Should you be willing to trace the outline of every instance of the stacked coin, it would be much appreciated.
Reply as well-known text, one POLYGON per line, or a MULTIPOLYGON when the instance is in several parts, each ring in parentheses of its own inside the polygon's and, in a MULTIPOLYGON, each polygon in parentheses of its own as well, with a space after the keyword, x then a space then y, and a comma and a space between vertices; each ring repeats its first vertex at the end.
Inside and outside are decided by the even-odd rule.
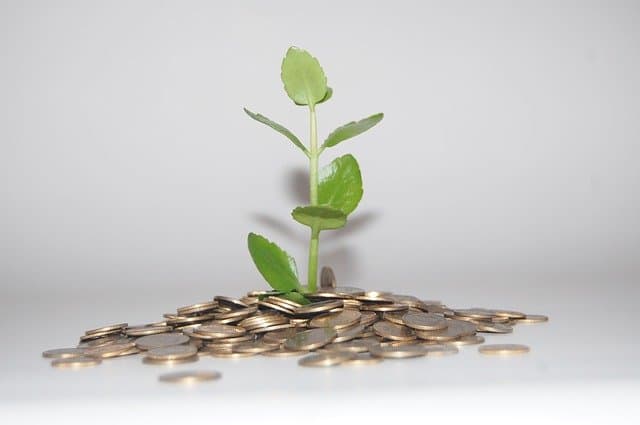
MULTIPOLYGON (((143 325, 114 324, 86 331, 81 337, 77 347, 44 351, 43 356, 54 359, 52 365, 56 367, 82 367, 96 365, 107 359, 141 353, 145 364, 168 364, 197 361, 203 356, 235 358, 259 355, 271 357, 291 357, 311 354, 299 360, 300 366, 370 365, 383 360, 456 354, 459 346, 484 343, 484 338, 477 333, 509 334, 518 323, 537 323, 547 321, 547 316, 532 315, 510 310, 478 308, 450 308, 437 301, 422 300, 414 296, 381 291, 366 291, 360 288, 333 286, 336 277, 327 275, 327 280, 332 282, 315 293, 306 295, 310 303, 300 304, 275 291, 251 291, 240 299, 219 295, 210 300, 180 307, 173 313, 165 313, 162 320, 143 325)), ((529 352, 528 347, 514 344, 481 349, 482 354, 515 354, 529 352)))

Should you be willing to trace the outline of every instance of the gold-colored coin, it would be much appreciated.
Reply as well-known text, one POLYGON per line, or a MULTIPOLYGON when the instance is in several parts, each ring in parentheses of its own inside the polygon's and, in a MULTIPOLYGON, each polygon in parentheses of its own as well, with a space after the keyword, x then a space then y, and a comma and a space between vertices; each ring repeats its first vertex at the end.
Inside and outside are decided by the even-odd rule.
POLYGON ((285 342, 289 338, 295 335, 299 331, 295 328, 289 328, 280 330, 268 332, 263 335, 263 341, 269 343, 276 343, 281 344, 285 342))
POLYGON ((54 358, 58 359, 62 358, 66 358, 83 357, 85 354, 85 350, 81 348, 63 348, 59 349, 55 349, 47 350, 42 353, 42 356, 46 358, 54 358))
POLYGON ((255 334, 271 332, 290 328, 294 327, 294 325, 290 323, 282 323, 284 324, 279 324, 251 330, 250 333, 255 334))
POLYGON ((495 333, 499 333, 503 334, 506 333, 510 333, 514 330, 512 327, 506 324, 502 323, 477 323, 476 328, 478 332, 495 333))
POLYGON ((447 328, 436 331, 426 331, 416 330, 415 332, 418 338, 419 338, 431 341, 437 341, 441 342, 452 341, 465 336, 469 336, 475 334, 476 330, 475 324, 463 321, 455 320, 447 320, 447 328))
POLYGON ((330 327, 328 328, 340 329, 347 328, 360 323, 361 313, 355 310, 343 310, 336 313, 328 313, 317 316, 312 319, 309 324, 311 328, 330 327))
POLYGON ((376 334, 384 338, 397 341, 405 341, 412 340, 416 339, 416 334, 411 328, 386 321, 379 321, 373 325, 373 329, 376 334))
POLYGON ((188 344, 181 344, 183 345, 178 345, 154 348, 148 350, 145 354, 146 357, 153 360, 163 361, 174 360, 179 360, 195 356, 199 350, 195 346, 188 344))
POLYGON ((116 357, 123 353, 128 351, 135 347, 135 342, 126 342, 124 343, 116 343, 102 346, 98 347, 86 348, 85 351, 86 356, 93 357, 101 358, 103 359, 107 358, 116 357))
POLYGON ((216 380, 221 378, 221 373, 216 371, 181 371, 160 375, 159 378, 159 382, 176 383, 189 384, 207 381, 211 381, 216 380))
POLYGON ((477 335, 470 335, 472 336, 467 336, 461 337, 455 340, 445 342, 448 344, 452 344, 457 346, 468 345, 481 344, 485 342, 485 338, 481 336, 477 335))
POLYGON ((393 303, 386 304, 363 304, 360 308, 365 311, 384 312, 407 311, 409 307, 407 306, 409 305, 393 303))
POLYGON ((298 361, 298 365, 306 367, 325 367, 334 366, 344 362, 356 356, 354 353, 346 352, 328 352, 326 353, 316 354, 312 354, 308 356, 304 357, 298 361))
POLYGON ((217 301, 205 301, 207 302, 198 303, 183 307, 178 308, 177 311, 178 315, 182 316, 183 315, 187 315, 205 312, 207 312, 215 309, 218 305, 217 301))
POLYGON ((515 319, 515 322, 519 324, 529 324, 546 322, 550 319, 547 316, 543 315, 532 314, 528 314, 523 318, 519 318, 515 319))
POLYGON ((278 349, 280 345, 267 344, 261 341, 252 341, 250 342, 244 342, 233 346, 232 351, 236 353, 250 353, 257 354, 278 349))
POLYGON ((224 296, 215 296, 213 301, 218 301, 219 305, 226 306, 232 308, 243 308, 248 307, 248 305, 241 301, 235 298, 224 296))
POLYGON ((333 342, 338 343, 349 341, 359 337, 364 331, 364 326, 358 324, 349 328, 337 329, 337 335, 333 342))
POLYGON ((325 312, 327 312, 334 309, 343 307, 343 302, 340 298, 336 300, 331 300, 323 301, 307 304, 295 309, 294 313, 297 315, 304 315, 325 312))
POLYGON ((478 350, 481 354, 490 355, 509 355, 529 353, 530 349, 528 346, 519 344, 491 344, 487 345, 479 346, 478 350))
POLYGON ((486 320, 491 320, 494 315, 495 315, 493 311, 487 309, 477 308, 470 308, 468 309, 454 309, 452 313, 456 316, 461 316, 475 319, 486 320))
POLYGON ((296 351, 305 350, 312 350, 323 347, 328 344, 334 339, 336 338, 337 334, 336 330, 329 328, 316 328, 304 331, 303 331, 296 334, 285 341, 284 346, 285 348, 296 351))
POLYGON ((222 338, 238 336, 244 335, 246 331, 243 327, 220 324, 216 324, 212 324, 202 325, 195 330, 199 334, 203 334, 215 338, 222 338))
POLYGON ((371 365, 379 363, 383 361, 383 357, 374 357, 368 353, 358 353, 352 358, 343 362, 342 365, 353 366, 362 366, 371 365))
POLYGON ((435 314, 420 312, 409 312, 402 316, 402 320, 406 326, 414 329, 430 331, 441 330, 447 328, 447 323, 444 318, 435 314))
POLYGON ((156 334, 152 335, 144 336, 136 340, 135 344, 139 349, 144 350, 150 350, 150 349, 184 344, 189 342, 189 337, 180 333, 165 333, 161 334, 156 334))
POLYGON ((248 352, 244 352, 242 353, 229 350, 208 350, 209 355, 213 357, 220 358, 235 359, 240 358, 251 357, 256 355, 256 353, 248 352))
POLYGON ((346 351, 356 353, 368 352, 370 347, 374 343, 358 339, 360 340, 354 340, 338 343, 332 343, 324 347, 326 350, 333 351, 346 351))
POLYGON ((197 356, 187 357, 189 358, 170 360, 157 360, 146 357, 142 358, 142 363, 146 365, 163 366, 171 367, 178 366, 183 364, 192 363, 199 361, 199 357, 197 356))
POLYGON ((373 324, 379 320, 377 313, 369 311, 361 311, 361 317, 360 322, 363 326, 367 327, 373 324))
POLYGON ((410 344, 398 345, 385 345, 380 344, 371 346, 369 350, 372 356, 377 357, 397 359, 418 357, 427 355, 428 352, 426 346, 410 344))
POLYGON ((511 319, 522 319, 526 317, 526 314, 518 311, 506 310, 495 309, 491 311, 497 316, 505 316, 510 318, 511 319))
POLYGON ((137 337, 170 332, 174 329, 170 326, 141 326, 139 327, 131 327, 126 329, 124 333, 128 336, 137 337))
POLYGON ((89 336, 92 335, 110 333, 114 332, 118 332, 123 329, 127 327, 129 325, 126 323, 118 323, 120 324, 109 325, 98 328, 85 331, 85 335, 89 336))
MULTIPOLYGON (((405 311, 393 311, 391 312, 384 312, 382 318, 383 316, 383 319, 396 324, 401 325, 405 325, 404 321, 403 320, 404 315, 408 313, 405 311)), ((373 314, 377 317, 377 313, 368 311, 364 313, 368 313, 373 314)))
POLYGON ((94 357, 74 357, 72 358, 64 358, 54 359, 51 363, 51 367, 62 368, 76 368, 94 366, 101 364, 101 359, 94 357))
POLYGON ((449 345, 443 345, 440 344, 436 345, 429 345, 423 346, 427 349, 427 354, 429 357, 434 356, 444 356, 449 355, 456 354, 460 351, 455 346, 449 345))
POLYGON ((336 287, 336 280, 335 275, 332 268, 327 266, 323 266, 321 270, 320 287, 322 289, 332 289, 336 287))
POLYGON ((269 357, 293 357, 308 354, 310 351, 302 350, 298 351, 294 350, 290 350, 285 348, 280 348, 276 350, 262 352, 261 355, 269 357))

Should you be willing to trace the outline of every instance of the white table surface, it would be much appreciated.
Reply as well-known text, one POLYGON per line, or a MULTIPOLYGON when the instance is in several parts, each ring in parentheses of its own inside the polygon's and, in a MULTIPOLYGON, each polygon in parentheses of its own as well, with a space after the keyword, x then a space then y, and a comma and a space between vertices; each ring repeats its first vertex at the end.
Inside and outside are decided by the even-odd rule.
POLYGON ((523 294, 498 285, 458 292, 454 288, 441 300, 453 307, 477 306, 510 308, 550 315, 549 323, 517 326, 512 335, 486 335, 487 342, 524 343, 532 348, 528 355, 501 358, 481 356, 475 346, 461 347, 458 356, 389 361, 366 367, 301 368, 294 357, 281 359, 260 357, 233 360, 202 357, 198 362, 171 367, 143 365, 139 356, 108 360, 98 367, 76 370, 55 370, 41 355, 42 350, 75 345, 78 335, 87 328, 118 321, 137 323, 154 320, 179 305, 206 299, 217 292, 162 291, 152 294, 122 290, 99 293, 9 293, 2 296, 2 327, 4 358, 0 365, 0 410, 9 423, 48 421, 70 423, 111 423, 133 415, 166 424, 184 418, 238 419, 259 418, 261 422, 297 421, 304 417, 305 423, 320 423, 332 418, 378 419, 406 417, 499 423, 535 423, 552 419, 580 420, 584 423, 636 423, 640 415, 640 379, 637 307, 639 290, 630 285, 590 285, 584 293, 578 286, 547 285, 523 294), (223 372, 222 380, 191 386, 171 385, 158 382, 158 376, 166 370, 211 369, 223 372), (489 303, 498 298, 501 304, 489 303))

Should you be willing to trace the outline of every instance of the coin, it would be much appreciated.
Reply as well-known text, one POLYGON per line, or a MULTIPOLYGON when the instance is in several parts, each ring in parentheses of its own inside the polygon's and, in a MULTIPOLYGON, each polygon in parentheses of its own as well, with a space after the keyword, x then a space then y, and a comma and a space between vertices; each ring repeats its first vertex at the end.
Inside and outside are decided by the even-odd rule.
POLYGON ((352 353, 348 352, 330 352, 328 353, 314 354, 301 358, 298 362, 299 366, 312 367, 323 367, 334 366, 344 362, 356 356, 352 353))
POLYGON ((252 341, 250 342, 244 342, 234 346, 232 349, 233 352, 240 353, 252 353, 256 354, 261 353, 268 351, 272 351, 278 349, 279 345, 267 344, 262 341, 252 341))
POLYGON ((473 335, 469 336, 464 336, 452 341, 448 341, 445 343, 449 344, 458 345, 456 346, 466 345, 481 344, 485 342, 485 338, 481 336, 477 335, 473 335))
POLYGON ((493 310, 494 314, 498 316, 504 316, 508 317, 512 319, 522 319, 526 317, 526 314, 523 313, 518 311, 506 310, 493 310))
POLYGON ((420 312, 408 312, 402 316, 402 320, 406 326, 416 329, 431 331, 444 329, 448 327, 446 320, 442 317, 435 314, 420 312))
POLYGON ((512 327, 506 324, 502 323, 479 323, 475 326, 478 332, 497 333, 510 333, 514 330, 512 327))
POLYGON ((73 357, 71 358, 64 358, 54 359, 51 363, 51 367, 62 368, 76 368, 93 366, 98 365, 102 362, 99 358, 91 357, 73 357))
POLYGON ((384 312, 406 311, 409 307, 404 304, 390 303, 388 304, 366 304, 361 306, 361 309, 365 311, 384 312))
POLYGON ((80 357, 84 356, 85 350, 81 348, 62 348, 60 349, 55 349, 47 350, 42 353, 42 356, 46 358, 69 358, 80 357))
POLYGON ((307 304, 295 309, 294 313, 297 315, 303 315, 315 313, 326 312, 331 310, 335 308, 341 308, 343 305, 343 301, 340 299, 336 300, 331 300, 323 301, 307 304))
POLYGON ((435 331, 430 331, 414 330, 418 338, 425 339, 431 341, 436 341, 443 342, 456 340, 461 337, 473 335, 476 330, 475 324, 463 321, 455 320, 447 320, 447 328, 435 331))
POLYGON ((310 327, 314 328, 325 327, 340 329, 349 327, 359 323, 361 318, 361 312, 354 310, 343 310, 336 313, 327 313, 313 318, 310 322, 310 327))
POLYGON ((192 345, 188 344, 184 344, 182 345, 177 345, 153 348, 145 352, 145 356, 150 359, 155 360, 163 361, 168 360, 179 360, 195 356, 199 350, 192 345))
POLYGON ((528 346, 519 344, 491 344, 487 345, 479 346, 478 350, 481 354, 490 355, 505 355, 522 354, 527 353, 531 350, 528 346))
POLYGON ((297 356, 304 355, 309 353, 309 351, 303 350, 298 351, 296 350, 292 350, 285 348, 279 348, 279 349, 268 351, 262 352, 261 355, 269 357, 292 357, 297 356))
POLYGON ((516 323, 529 324, 546 322, 549 320, 547 316, 543 315, 532 314, 528 314, 523 318, 517 318, 515 319, 516 323))
POLYGON ((268 332, 263 335, 263 341, 268 342, 281 344, 285 342, 289 338, 295 335, 299 331, 294 328, 287 328, 285 329, 268 332))
POLYGON ((336 280, 335 275, 331 267, 324 266, 321 270, 320 287, 323 289, 332 288, 336 288, 336 280))
POLYGON ((447 345, 443 345, 437 344, 439 345, 431 345, 423 346, 426 348, 428 356, 442 356, 456 354, 460 351, 455 346, 447 345))
MULTIPOLYGON (((404 315, 408 313, 405 311, 393 311, 391 312, 384 312, 382 318, 383 316, 383 319, 388 321, 399 325, 403 325, 405 324, 403 320, 404 315)), ((377 314, 375 312, 371 312, 367 311, 366 313, 374 314, 377 318, 377 314)))
POLYGON ((358 337, 362 334, 364 330, 364 326, 359 324, 355 324, 357 325, 347 328, 337 329, 337 335, 333 342, 335 343, 339 343, 352 340, 358 337))
POLYGON ((245 334, 246 330, 239 326, 235 326, 220 324, 207 324, 199 327, 194 331, 199 334, 203 334, 215 338, 220 338, 238 336, 245 334))
POLYGON ((144 336, 140 338, 135 341, 135 345, 140 349, 145 350, 176 345, 184 344, 189 342, 189 337, 180 333, 166 333, 162 334, 156 334, 152 335, 144 336))
POLYGON ((357 353, 368 352, 371 345, 374 345, 370 342, 368 342, 361 340, 353 340, 339 343, 331 343, 324 348, 331 351, 345 351, 357 353))
POLYGON ((218 301, 206 301, 204 302, 198 303, 183 307, 178 308, 177 311, 178 315, 186 315, 199 313, 206 312, 213 310, 218 306, 218 301))
POLYGON ((385 345, 379 344, 371 346, 369 350, 372 356, 377 357, 398 359, 425 356, 428 352, 425 346, 409 344, 401 345, 385 345))
POLYGON ((221 373, 216 371, 181 371, 160 375, 158 379, 161 382, 190 384, 200 382, 217 380, 221 378, 221 373))
POLYGON ((368 353, 357 353, 354 357, 347 360, 342 363, 342 365, 353 366, 360 366, 371 365, 379 363, 383 361, 383 357, 374 357, 368 353))
POLYGON ((124 343, 116 343, 98 347, 86 348, 85 351, 86 356, 92 357, 103 358, 109 358, 118 356, 123 353, 130 350, 131 348, 135 347, 135 342, 126 342, 124 343))
POLYGON ((85 335, 89 336, 92 335, 109 333, 114 332, 118 332, 122 329, 126 328, 129 325, 126 323, 121 323, 117 324, 105 326, 98 328, 85 331, 85 335))
POLYGON ((125 334, 129 336, 136 337, 170 332, 174 329, 170 326, 141 326, 139 327, 130 327, 125 330, 125 334))
POLYGON ((403 341, 412 340, 416 338, 416 334, 411 328, 386 321, 379 321, 373 325, 374 332, 378 335, 384 338, 399 341, 403 341))
POLYGON ((295 351, 316 349, 324 346, 330 343, 337 336, 337 332, 333 329, 329 328, 316 328, 300 332, 286 340, 284 344, 284 347, 295 351))
POLYGON ((215 296, 213 301, 216 301, 221 305, 227 306, 233 308, 244 307, 248 307, 248 305, 241 301, 237 299, 231 297, 223 296, 215 296))
POLYGON ((366 327, 373 324, 374 323, 379 319, 377 314, 375 312, 367 311, 361 311, 361 315, 360 324, 361 324, 366 327))

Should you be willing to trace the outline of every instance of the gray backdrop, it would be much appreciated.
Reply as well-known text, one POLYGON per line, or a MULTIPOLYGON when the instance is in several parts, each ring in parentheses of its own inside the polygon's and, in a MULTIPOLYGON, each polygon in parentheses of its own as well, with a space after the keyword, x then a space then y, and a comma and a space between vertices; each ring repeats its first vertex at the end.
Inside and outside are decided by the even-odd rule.
POLYGON ((531 291, 546 285, 568 290, 616 282, 634 289, 640 273, 640 169, 638 162, 640 127, 640 8, 637 2, 330 2, 305 2, 1 1, 0 12, 0 154, 2 207, 0 211, 0 278, 4 292, 68 290, 76 294, 125 290, 138 295, 178 289, 201 299, 216 293, 234 294, 265 285, 246 253, 246 234, 251 230, 268 236, 294 255, 305 280, 308 230, 290 219, 290 209, 306 202, 306 158, 283 137, 246 117, 243 105, 281 122, 307 141, 307 112, 286 98, 279 76, 280 61, 289 45, 304 47, 318 57, 335 92, 332 100, 318 108, 321 138, 341 124, 381 111, 387 115, 377 128, 325 153, 322 163, 349 151, 361 162, 366 193, 346 229, 322 234, 320 263, 333 265, 341 284, 419 292, 424 298, 480 290, 485 285, 498 285, 511 291, 531 291))

